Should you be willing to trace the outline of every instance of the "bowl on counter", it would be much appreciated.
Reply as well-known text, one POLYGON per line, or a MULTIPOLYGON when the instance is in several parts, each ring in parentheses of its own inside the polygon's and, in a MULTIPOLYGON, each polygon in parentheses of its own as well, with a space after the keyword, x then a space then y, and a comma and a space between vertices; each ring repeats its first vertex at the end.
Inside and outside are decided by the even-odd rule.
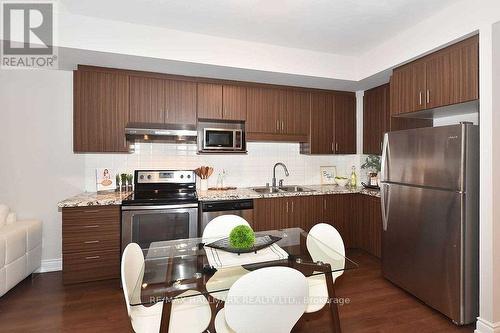
POLYGON ((348 184, 349 180, 347 177, 335 177, 334 179, 336 184, 340 186, 346 186, 348 184))

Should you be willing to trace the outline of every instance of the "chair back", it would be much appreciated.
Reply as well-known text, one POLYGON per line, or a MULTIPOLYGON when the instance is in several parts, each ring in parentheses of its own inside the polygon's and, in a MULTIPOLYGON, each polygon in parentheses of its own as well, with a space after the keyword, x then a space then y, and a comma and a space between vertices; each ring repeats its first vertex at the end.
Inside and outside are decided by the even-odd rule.
POLYGON ((289 333, 306 309, 309 292, 307 280, 302 273, 292 268, 276 266, 256 270, 249 273, 237 280, 229 290, 225 305, 225 315, 227 324, 235 331, 239 333, 270 332, 281 333, 289 333))
POLYGON ((128 313, 130 317, 131 310, 130 306, 131 302, 138 302, 139 300, 138 296, 133 295, 135 286, 144 273, 143 269, 144 263, 144 256, 142 251, 139 245, 135 243, 129 243, 126 247, 123 253, 121 263, 121 280, 128 313))
MULTIPOLYGON (((314 261, 320 261, 324 263, 328 263, 331 265, 332 269, 345 267, 345 248, 343 240, 339 232, 331 225, 324 223, 320 223, 313 226, 310 230, 307 237, 306 244, 308 250, 311 256, 314 261)), ((333 272, 332 276, 334 280, 338 277, 343 274, 343 270, 337 272, 333 272)))
POLYGON ((203 243, 216 241, 218 237, 220 239, 230 236, 229 235, 233 228, 237 226, 242 225, 250 226, 246 220, 240 216, 230 214, 218 216, 210 221, 206 226, 203 232, 202 237, 202 241, 203 243))

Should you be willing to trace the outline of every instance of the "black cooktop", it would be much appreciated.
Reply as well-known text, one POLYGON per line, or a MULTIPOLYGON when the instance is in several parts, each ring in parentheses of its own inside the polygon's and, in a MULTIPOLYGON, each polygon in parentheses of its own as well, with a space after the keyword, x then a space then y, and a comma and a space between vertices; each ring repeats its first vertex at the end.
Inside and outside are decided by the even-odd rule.
POLYGON ((193 203, 197 203, 196 186, 196 176, 192 170, 136 170, 134 183, 135 187, 134 193, 122 201, 122 205, 128 206, 133 205, 167 205, 193 203))

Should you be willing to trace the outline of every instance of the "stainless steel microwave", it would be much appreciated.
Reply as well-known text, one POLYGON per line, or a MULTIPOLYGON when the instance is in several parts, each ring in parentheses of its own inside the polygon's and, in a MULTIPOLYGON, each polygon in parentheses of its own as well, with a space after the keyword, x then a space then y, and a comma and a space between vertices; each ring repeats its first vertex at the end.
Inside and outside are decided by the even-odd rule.
POLYGON ((204 127, 202 133, 203 137, 201 141, 200 151, 223 151, 236 152, 245 150, 245 136, 244 131, 240 128, 220 128, 204 127))

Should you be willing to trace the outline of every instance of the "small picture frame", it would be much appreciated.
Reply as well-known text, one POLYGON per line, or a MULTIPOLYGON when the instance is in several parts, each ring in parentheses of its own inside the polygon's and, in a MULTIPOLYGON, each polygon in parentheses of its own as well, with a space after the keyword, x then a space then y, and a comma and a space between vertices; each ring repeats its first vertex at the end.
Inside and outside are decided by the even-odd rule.
POLYGON ((321 185, 326 185, 335 184, 335 178, 337 174, 336 166, 320 166, 320 173, 321 185))
POLYGON ((97 192, 103 191, 114 190, 116 186, 115 181, 115 175, 112 169, 108 168, 99 168, 97 169, 96 170, 96 188, 97 192))

